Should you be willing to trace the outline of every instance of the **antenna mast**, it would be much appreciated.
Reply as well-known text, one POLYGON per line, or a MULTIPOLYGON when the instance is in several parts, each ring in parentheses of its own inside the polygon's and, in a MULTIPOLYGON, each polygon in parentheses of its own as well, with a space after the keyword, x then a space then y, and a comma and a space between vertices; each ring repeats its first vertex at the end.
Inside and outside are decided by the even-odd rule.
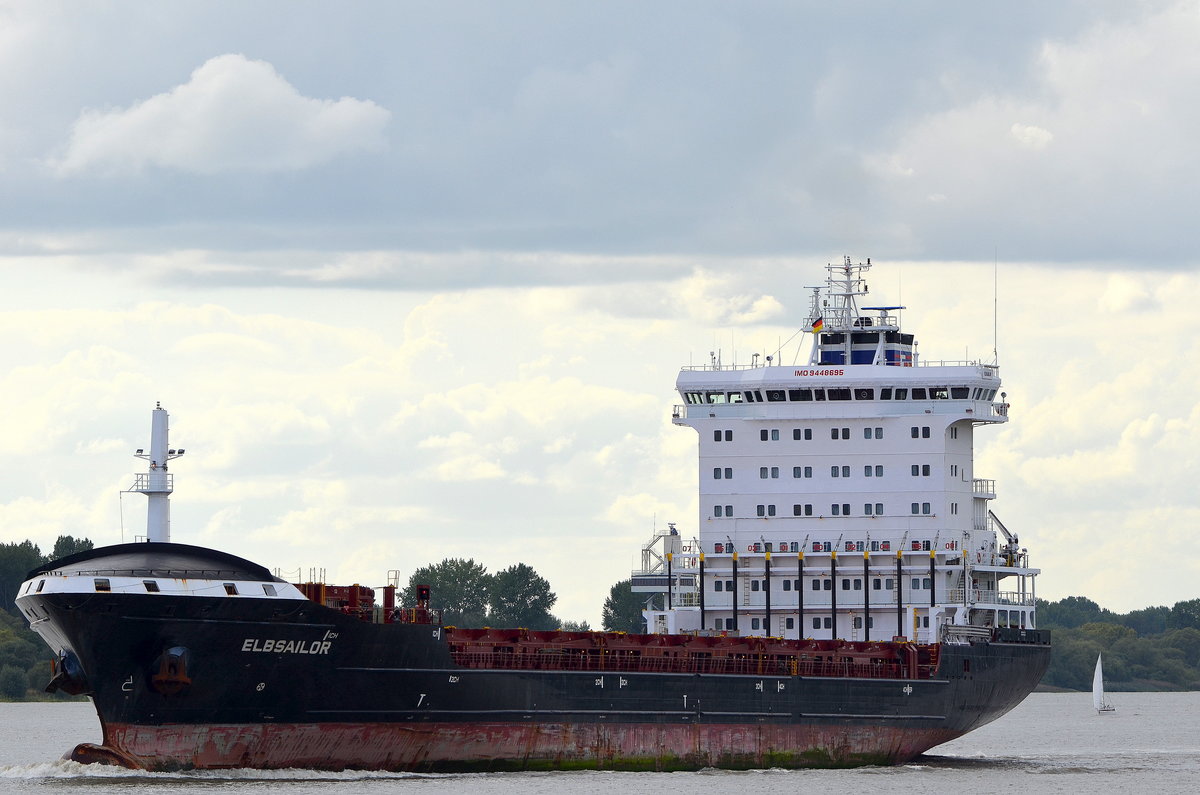
POLYGON ((146 494, 148 498, 147 523, 147 540, 154 542, 170 542, 170 516, 169 497, 173 490, 173 477, 168 471, 167 462, 184 454, 184 450, 168 449, 168 412, 158 402, 152 413, 151 442, 149 454, 138 448, 134 456, 149 461, 149 472, 135 475, 135 482, 129 490, 146 494))
POLYGON ((998 253, 996 248, 994 248, 994 272, 993 297, 994 301, 993 314, 993 337, 994 341, 993 348, 993 364, 998 366, 998 253))

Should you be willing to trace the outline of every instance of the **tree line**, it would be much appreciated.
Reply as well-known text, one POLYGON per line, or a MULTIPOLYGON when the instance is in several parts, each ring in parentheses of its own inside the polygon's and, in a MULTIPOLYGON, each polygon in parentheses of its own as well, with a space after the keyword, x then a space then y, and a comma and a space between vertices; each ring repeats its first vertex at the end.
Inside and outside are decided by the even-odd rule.
MULTIPOLYGON (((470 627, 520 627, 536 630, 562 629, 580 631, 590 630, 589 623, 559 619, 550 612, 557 600, 549 582, 527 564, 518 563, 495 573, 489 573, 486 567, 472 559, 448 558, 438 563, 420 567, 410 576, 408 586, 398 594, 398 603, 404 606, 416 605, 417 586, 430 586, 430 608, 441 611, 443 624, 470 627)), ((641 615, 643 600, 630 591, 630 579, 613 585, 602 609, 603 630, 609 631, 644 632, 644 621, 641 615)))
MULTIPOLYGON (((92 549, 94 544, 86 538, 76 539, 69 535, 59 536, 51 553, 44 556, 38 546, 29 540, 18 543, 0 543, 0 603, 5 608, 0 610, 0 700, 23 700, 32 693, 41 693, 50 678, 50 651, 41 638, 31 631, 15 605, 15 597, 28 572, 50 561, 92 549)), ((72 698, 60 693, 55 698, 68 699, 72 698)))
POLYGON ((1037 599, 1036 609, 1038 628, 1052 630, 1052 656, 1050 666, 1042 681, 1044 685, 1089 691, 1097 656, 1103 652, 1106 689, 1115 691, 1174 690, 1200 690, 1200 599, 1181 601, 1171 607, 1155 606, 1120 614, 1100 607, 1096 602, 1081 596, 1070 596, 1052 603, 1037 599))

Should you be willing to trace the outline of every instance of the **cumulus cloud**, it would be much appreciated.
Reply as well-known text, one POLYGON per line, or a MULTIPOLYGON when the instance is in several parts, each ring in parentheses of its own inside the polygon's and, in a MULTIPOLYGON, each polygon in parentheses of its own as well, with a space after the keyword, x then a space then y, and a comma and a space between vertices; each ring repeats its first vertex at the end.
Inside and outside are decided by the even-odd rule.
POLYGON ((276 172, 303 169, 348 153, 381 149, 390 112, 371 101, 344 97, 335 101, 305 97, 269 64, 234 53, 212 58, 193 72, 188 82, 126 108, 84 111, 76 121, 65 152, 51 164, 61 177, 87 173, 122 174, 155 167, 205 175, 234 171, 276 172))
POLYGON ((1129 311, 1145 311, 1157 308, 1160 304, 1149 292, 1144 278, 1137 278, 1132 275, 1119 273, 1110 275, 1107 280, 1105 290, 1099 297, 1098 306, 1101 311, 1112 313, 1121 313, 1129 311))
POLYGON ((913 117, 882 150, 863 155, 863 162, 888 200, 887 214, 900 219, 915 248, 935 257, 975 256, 999 241, 1001 258, 1044 259, 1145 262, 1148 255, 1169 268, 1195 259, 1195 245, 1177 232, 1189 224, 1186 208, 1195 205, 1200 161, 1192 143, 1200 133, 1200 115, 1188 91, 1200 78, 1195 41, 1200 32, 1200 17, 1190 3, 1148 7, 1148 13, 1101 21, 1065 35, 1047 36, 1025 64, 1026 79, 1000 89, 980 87, 955 97, 947 105, 913 117), (925 198, 941 194, 954 200, 933 205, 925 198))
POLYGON ((1014 138, 1024 147, 1035 150, 1045 149, 1054 139, 1053 133, 1038 126, 1014 123, 1010 131, 1014 138))

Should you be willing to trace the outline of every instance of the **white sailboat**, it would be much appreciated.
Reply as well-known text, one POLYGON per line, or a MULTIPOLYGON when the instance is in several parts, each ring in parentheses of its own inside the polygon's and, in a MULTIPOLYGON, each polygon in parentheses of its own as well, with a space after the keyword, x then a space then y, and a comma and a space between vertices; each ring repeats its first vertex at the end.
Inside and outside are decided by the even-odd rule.
POLYGON ((1098 655, 1093 680, 1093 705, 1099 714, 1114 712, 1116 708, 1107 702, 1105 698, 1103 678, 1102 655, 1098 655))

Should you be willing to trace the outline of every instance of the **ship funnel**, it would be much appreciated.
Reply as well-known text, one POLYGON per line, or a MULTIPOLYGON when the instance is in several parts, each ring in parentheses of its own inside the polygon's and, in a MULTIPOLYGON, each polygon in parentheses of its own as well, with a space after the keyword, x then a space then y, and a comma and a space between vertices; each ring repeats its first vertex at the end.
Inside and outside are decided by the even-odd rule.
POLYGON ((157 403, 152 413, 151 438, 149 453, 145 453, 143 448, 138 449, 134 456, 149 461, 149 472, 135 475, 135 483, 130 490, 146 494, 148 498, 147 523, 147 540, 157 542, 170 542, 170 518, 169 497, 173 489, 173 479, 168 470, 168 461, 183 455, 185 450, 169 449, 168 438, 169 433, 168 412, 157 403))

